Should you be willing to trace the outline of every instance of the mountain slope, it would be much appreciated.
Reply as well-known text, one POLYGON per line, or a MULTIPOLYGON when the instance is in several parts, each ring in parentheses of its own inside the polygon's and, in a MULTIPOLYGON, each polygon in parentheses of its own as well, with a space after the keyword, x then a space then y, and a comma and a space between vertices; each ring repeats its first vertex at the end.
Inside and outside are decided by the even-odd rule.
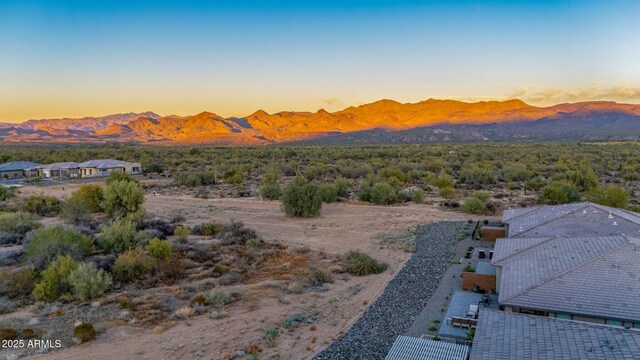
POLYGON ((355 143, 514 140, 636 140, 640 139, 640 105, 601 101, 554 105, 550 107, 531 106, 519 100, 493 101, 470 103, 452 100, 430 99, 416 103, 401 103, 391 100, 382 100, 331 113, 322 109, 315 112, 282 112, 271 114, 261 110, 243 118, 224 118, 209 111, 186 117, 172 116, 163 117, 151 112, 112 115, 99 118, 32 120, 19 124, 0 124, 0 141, 57 142, 121 142, 179 144, 253 145, 296 142, 313 143, 355 143))

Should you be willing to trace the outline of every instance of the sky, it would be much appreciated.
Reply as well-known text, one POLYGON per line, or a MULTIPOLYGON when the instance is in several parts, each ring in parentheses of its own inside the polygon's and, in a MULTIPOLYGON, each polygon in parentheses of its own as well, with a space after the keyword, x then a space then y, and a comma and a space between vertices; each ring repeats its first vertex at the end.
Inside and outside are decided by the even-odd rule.
POLYGON ((117 1, 0 1, 0 121, 15 122, 31 119, 106 115, 115 113, 153 111, 162 115, 186 115, 209 111, 225 116, 245 116, 261 108, 270 113, 284 110, 315 111, 321 108, 331 111, 387 98, 407 103, 433 98, 447 98, 472 101, 518 98, 539 106, 597 99, 640 104, 640 1, 568 1, 348 1, 242 1, 117 1))

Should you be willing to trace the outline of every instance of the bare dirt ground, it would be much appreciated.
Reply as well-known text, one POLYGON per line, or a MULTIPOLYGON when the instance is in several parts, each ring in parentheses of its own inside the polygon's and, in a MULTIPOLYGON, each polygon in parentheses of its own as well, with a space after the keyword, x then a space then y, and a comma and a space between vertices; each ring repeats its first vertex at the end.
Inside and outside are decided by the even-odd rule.
MULTIPOLYGON (((278 293, 268 281, 238 286, 237 290, 243 294, 240 302, 230 305, 223 319, 213 319, 205 314, 183 321, 178 321, 174 326, 151 329, 114 322, 100 325, 101 333, 96 341, 41 355, 49 359, 181 359, 197 358, 218 359, 246 358, 240 352, 253 345, 261 347, 260 359, 297 359, 310 358, 325 347, 360 315, 382 290, 390 278, 397 273, 411 253, 381 245, 378 238, 385 235, 402 235, 419 225, 440 220, 465 220, 471 217, 460 212, 446 211, 435 205, 374 206, 355 203, 324 204, 321 217, 309 219, 295 219, 286 217, 280 208, 280 202, 248 198, 201 199, 184 196, 155 196, 147 192, 145 206, 148 214, 168 219, 179 213, 185 217, 187 226, 209 221, 224 222, 232 220, 243 221, 247 226, 256 230, 259 236, 268 241, 277 241, 292 247, 306 246, 315 251, 323 251, 329 254, 341 254, 356 248, 389 264, 389 269, 382 274, 357 277, 344 274, 334 275, 335 281, 327 286, 326 291, 284 294, 278 293), (317 313, 317 320, 290 332, 281 326, 293 313, 317 313), (280 327, 280 335, 274 347, 267 345, 263 339, 266 327, 280 327)), ((40 187, 23 187, 21 194, 42 193, 63 197, 72 193, 78 185, 66 185, 40 187)))

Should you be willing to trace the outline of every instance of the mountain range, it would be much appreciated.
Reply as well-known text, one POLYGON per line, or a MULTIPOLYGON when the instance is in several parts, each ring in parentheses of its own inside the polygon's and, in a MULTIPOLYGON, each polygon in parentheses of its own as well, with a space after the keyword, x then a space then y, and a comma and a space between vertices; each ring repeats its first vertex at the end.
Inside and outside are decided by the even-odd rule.
POLYGON ((191 116, 161 116, 153 112, 120 114, 96 117, 31 120, 21 123, 0 123, 0 141, 28 143, 110 143, 114 142, 172 144, 210 144, 235 146, 286 143, 322 144, 345 143, 422 143, 447 141, 562 140, 640 140, 640 105, 624 104, 608 101, 597 101, 561 104, 548 107, 531 106, 520 100, 469 102, 430 99, 416 103, 401 103, 391 100, 382 100, 334 112, 321 109, 316 112, 295 112, 287 111, 270 114, 261 110, 242 118, 235 117, 225 118, 210 112, 204 112, 191 116))

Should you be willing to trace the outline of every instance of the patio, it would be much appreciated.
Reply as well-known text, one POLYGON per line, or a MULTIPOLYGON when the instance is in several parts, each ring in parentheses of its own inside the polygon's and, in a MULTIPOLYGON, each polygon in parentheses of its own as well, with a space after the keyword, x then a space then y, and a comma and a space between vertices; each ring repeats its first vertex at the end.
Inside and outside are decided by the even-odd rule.
POLYGON ((498 295, 494 294, 488 295, 478 293, 461 291, 456 291, 453 296, 450 302, 445 316, 440 326, 438 335, 444 337, 452 337, 462 339, 466 339, 469 331, 469 323, 473 323, 474 317, 469 317, 465 316, 470 308, 470 305, 478 305, 478 311, 482 312, 484 308, 499 309, 498 299, 498 295), (482 304, 483 300, 483 296, 488 298, 488 305, 482 304), (453 326, 456 324, 465 326, 466 327, 453 326))

